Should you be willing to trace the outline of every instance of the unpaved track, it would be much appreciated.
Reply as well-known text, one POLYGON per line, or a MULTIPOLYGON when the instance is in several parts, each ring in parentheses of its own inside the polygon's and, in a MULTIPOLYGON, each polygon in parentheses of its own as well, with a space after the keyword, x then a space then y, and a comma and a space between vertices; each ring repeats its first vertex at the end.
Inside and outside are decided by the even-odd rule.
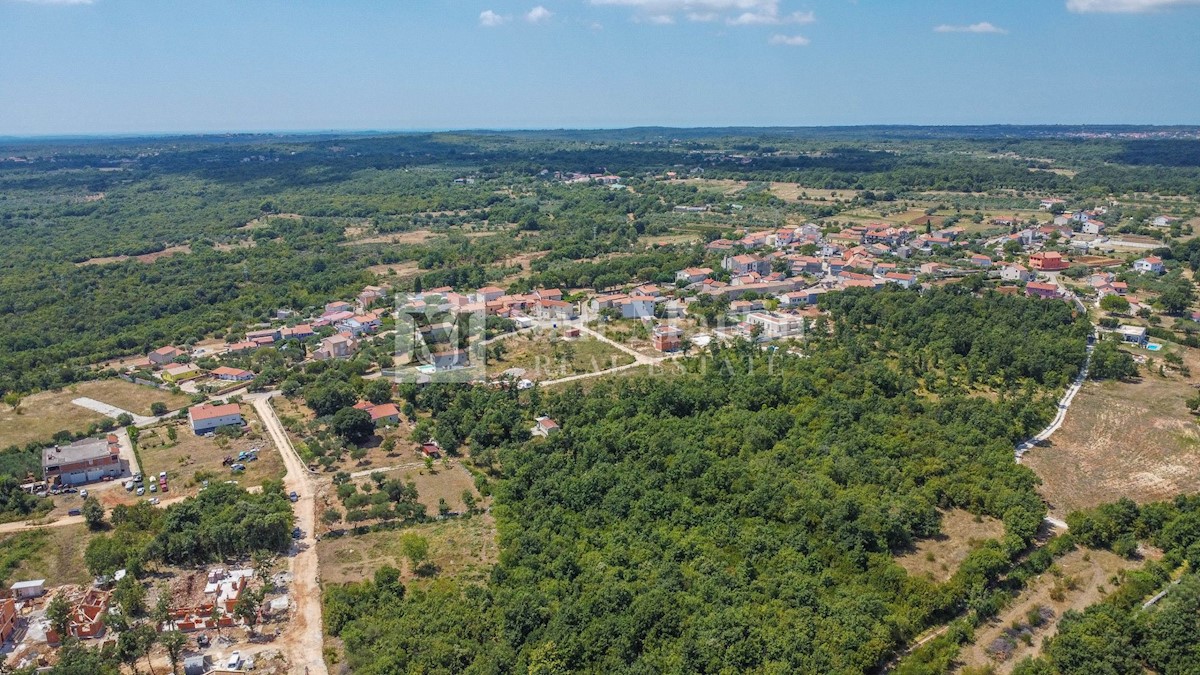
POLYGON ((291 667, 291 672, 309 675, 324 675, 328 673, 323 656, 323 630, 321 596, 315 534, 315 481, 295 450, 268 399, 277 392, 248 396, 282 456, 286 467, 284 482, 287 490, 297 492, 299 499, 296 505, 297 524, 303 534, 288 559, 293 584, 291 590, 296 609, 292 624, 281 637, 278 644, 291 667))

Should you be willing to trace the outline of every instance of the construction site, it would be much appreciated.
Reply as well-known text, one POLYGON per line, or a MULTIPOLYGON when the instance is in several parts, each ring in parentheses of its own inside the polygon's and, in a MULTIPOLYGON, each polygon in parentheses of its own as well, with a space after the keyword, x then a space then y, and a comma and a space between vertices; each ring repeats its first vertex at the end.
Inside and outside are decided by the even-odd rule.
MULTIPOLYGON (((186 675, 254 670, 261 672, 289 672, 280 650, 271 646, 289 622, 292 604, 286 591, 291 577, 286 573, 272 574, 249 567, 233 568, 219 566, 160 575, 159 583, 138 581, 146 591, 142 607, 131 617, 122 617, 122 608, 114 598, 114 588, 126 577, 124 570, 86 585, 65 585, 47 589, 42 579, 15 582, 0 599, 0 669, 44 668, 58 663, 58 652, 65 639, 74 639, 96 648, 117 643, 117 631, 109 624, 151 623, 160 636, 174 631, 186 636, 177 661, 186 675), (165 619, 160 621, 154 616, 163 592, 170 597, 165 619), (56 624, 52 604, 66 605, 66 616, 56 624)), ((172 667, 166 649, 160 645, 150 651, 150 664, 172 667)))

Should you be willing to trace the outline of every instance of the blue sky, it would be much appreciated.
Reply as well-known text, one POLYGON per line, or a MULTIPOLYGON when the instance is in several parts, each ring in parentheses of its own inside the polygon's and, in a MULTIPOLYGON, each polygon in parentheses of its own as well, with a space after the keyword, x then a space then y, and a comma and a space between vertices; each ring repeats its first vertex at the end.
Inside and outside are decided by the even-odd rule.
POLYGON ((1045 123, 1200 123, 1200 0, 0 0, 0 135, 217 131, 770 125, 1045 123))

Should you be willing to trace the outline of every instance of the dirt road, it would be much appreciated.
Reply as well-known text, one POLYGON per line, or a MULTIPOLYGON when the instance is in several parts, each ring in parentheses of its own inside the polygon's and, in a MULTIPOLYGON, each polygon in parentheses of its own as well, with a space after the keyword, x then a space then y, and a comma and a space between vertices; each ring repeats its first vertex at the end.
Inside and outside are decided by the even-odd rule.
POLYGON ((279 645, 291 667, 291 672, 309 675, 325 675, 327 671, 323 656, 323 630, 321 596, 315 535, 315 481, 293 446, 270 403, 270 398, 275 392, 248 396, 283 458, 286 467, 285 486, 300 495, 296 505, 297 524, 304 535, 297 542, 288 560, 293 583, 291 591, 296 609, 293 625, 281 636, 279 645))
MULTIPOLYGON (((55 528, 85 523, 83 516, 67 516, 55 520, 46 522, 36 521, 20 521, 0 524, 0 535, 43 528, 55 528)), ((161 500, 156 506, 160 508, 164 508, 187 498, 185 494, 161 500)))

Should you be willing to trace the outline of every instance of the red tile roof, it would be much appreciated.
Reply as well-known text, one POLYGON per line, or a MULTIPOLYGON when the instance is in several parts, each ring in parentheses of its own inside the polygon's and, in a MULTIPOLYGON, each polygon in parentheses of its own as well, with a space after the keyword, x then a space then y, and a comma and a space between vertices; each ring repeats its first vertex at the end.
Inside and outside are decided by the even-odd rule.
POLYGON ((189 410, 189 414, 193 420, 204 420, 231 415, 240 414, 240 409, 239 405, 235 403, 221 405, 202 405, 193 407, 189 410))

